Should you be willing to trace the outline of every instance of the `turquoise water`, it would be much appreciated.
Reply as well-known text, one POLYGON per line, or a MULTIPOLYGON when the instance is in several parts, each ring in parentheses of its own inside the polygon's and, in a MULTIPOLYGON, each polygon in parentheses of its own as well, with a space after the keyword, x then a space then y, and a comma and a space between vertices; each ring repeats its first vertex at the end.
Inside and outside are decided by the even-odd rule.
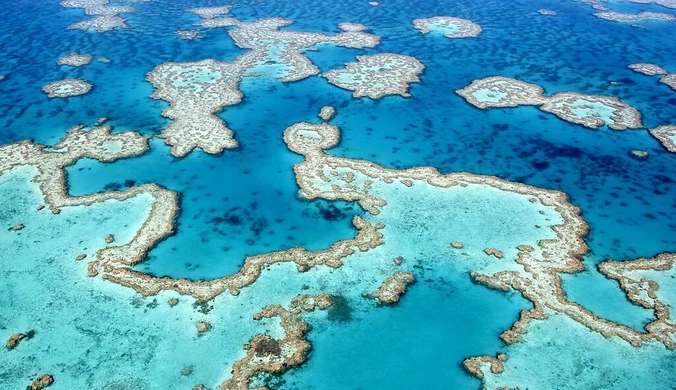
MULTIPOLYGON (((644 21, 635 26, 596 19, 590 5, 571 1, 425 1, 382 0, 376 8, 363 1, 236 1, 230 15, 246 22, 276 15, 294 21, 286 30, 338 34, 338 22, 362 23, 383 40, 376 48, 359 50, 323 45, 305 54, 324 72, 342 67, 357 56, 388 52, 413 56, 426 66, 419 83, 410 84, 410 98, 357 99, 318 76, 287 84, 267 77, 242 80, 243 102, 217 113, 234 132, 240 147, 215 156, 196 151, 179 160, 160 139, 153 139, 146 155, 106 164, 84 158, 67 169, 69 192, 73 195, 124 189, 143 183, 156 183, 180 193, 181 205, 176 234, 159 243, 135 269, 159 276, 209 280, 236 272, 248 256, 300 246, 317 251, 356 234, 351 217, 365 214, 356 203, 300 200, 292 166, 303 160, 282 143, 283 130, 298 121, 316 122, 320 107, 333 104, 340 114, 331 122, 342 129, 340 145, 328 152, 343 157, 369 160, 390 169, 433 165, 443 173, 460 172, 489 175, 568 193, 590 227, 584 272, 562 278, 567 297, 601 316, 640 330, 653 313, 629 303, 615 281, 604 279, 595 266, 608 258, 623 260, 676 250, 676 158, 644 130, 589 130, 528 107, 479 110, 454 93, 479 78, 501 75, 543 86, 548 95, 565 91, 614 96, 640 110, 647 128, 676 123, 676 94, 668 87, 625 67, 634 62, 650 62, 676 70, 676 22, 644 21), (449 39, 437 34, 420 35, 410 21, 440 15, 470 19, 484 28, 479 38, 449 39), (636 148, 650 152, 648 160, 638 162, 627 154, 636 148), (557 10, 557 17, 538 15, 537 8, 557 10)), ((484 246, 509 247, 530 233, 514 223, 511 230, 492 232, 477 209, 465 221, 451 214, 427 215, 426 230, 406 229, 404 215, 425 215, 415 202, 432 202, 428 196, 411 195, 411 199, 390 205, 373 222, 386 218, 386 245, 349 258, 339 270, 320 267, 299 275, 290 264, 275 264, 239 296, 218 296, 207 315, 186 296, 172 309, 165 303, 174 293, 144 298, 130 289, 86 276, 87 263, 73 260, 84 250, 92 257, 111 230, 119 243, 131 238, 149 211, 142 199, 73 208, 58 215, 34 212, 41 196, 24 168, 0 175, 0 220, 6 228, 22 222, 27 227, 18 233, 0 229, 0 339, 34 328, 37 335, 11 351, 0 351, 0 389, 25 388, 35 376, 48 372, 55 376, 54 388, 184 389, 201 382, 213 389, 229 376, 232 363, 245 355, 242 346, 256 333, 282 334, 276 319, 262 324, 250 320, 251 314, 274 302, 286 305, 298 293, 332 292, 344 297, 347 307, 342 314, 316 313, 305 316, 313 328, 308 336, 313 347, 306 364, 268 382, 273 389, 480 388, 481 383, 461 368, 464 358, 507 352, 506 373, 488 376, 485 387, 558 388, 667 388, 676 381, 674 352, 655 344, 638 349, 616 339, 605 339, 563 316, 535 322, 522 342, 507 346, 497 337, 532 305, 517 293, 501 293, 472 283, 468 273, 482 264, 484 246), (401 269, 415 272, 417 281, 395 307, 379 307, 360 296, 363 291, 373 291, 396 269, 391 260, 399 254, 406 259, 401 269), (456 221, 470 255, 464 257, 448 251, 456 221), (207 319, 215 329, 198 338, 194 322, 207 319), (442 240, 445 248, 423 249, 442 240), (180 375, 190 365, 193 374, 180 375)), ((60 7, 57 1, 20 1, 0 9, 0 107, 0 144, 29 138, 51 146, 71 127, 107 117, 115 132, 132 128, 144 134, 158 134, 170 122, 159 114, 169 105, 149 97, 155 90, 144 77, 160 63, 196 61, 209 58, 230 62, 245 52, 234 45, 225 28, 202 30, 203 39, 181 40, 174 31, 194 29, 200 19, 185 9, 227 3, 157 0, 133 4, 137 12, 123 15, 131 29, 100 33, 66 30, 67 26, 85 18, 83 10, 60 7), (48 99, 41 86, 66 78, 82 78, 95 85, 89 94, 66 99, 48 99), (75 51, 94 55, 93 63, 79 68, 55 65, 58 58, 75 51)), ((610 9, 626 13, 676 11, 655 5, 608 2, 610 9)), ((673 298, 674 278, 660 278, 666 300, 673 298)), ((502 261, 516 257, 514 249, 502 261)))

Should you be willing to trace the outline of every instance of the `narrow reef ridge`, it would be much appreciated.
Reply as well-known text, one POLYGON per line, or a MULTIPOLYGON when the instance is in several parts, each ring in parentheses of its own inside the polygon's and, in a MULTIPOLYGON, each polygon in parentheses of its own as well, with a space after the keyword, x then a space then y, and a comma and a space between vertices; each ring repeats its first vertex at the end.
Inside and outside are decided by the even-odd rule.
POLYGON ((455 91, 469 103, 481 109, 497 107, 515 107, 523 105, 533 105, 546 112, 552 113, 561 119, 575 124, 579 124, 589 128, 596 129, 605 125, 614 130, 620 130, 642 128, 641 115, 638 110, 614 97, 606 96, 587 95, 574 92, 561 92, 549 97, 544 95, 544 89, 537 85, 510 78, 499 76, 495 76, 473 81, 468 87, 455 91))
POLYGON ((666 150, 672 153, 676 153, 676 125, 667 125, 665 126, 660 126, 656 128, 649 130, 650 134, 658 140, 663 146, 666 150))
POLYGON ((657 340, 661 342, 670 349, 674 349, 676 345, 676 318, 671 313, 670 309, 676 302, 668 302, 659 297, 660 283, 655 280, 651 280, 649 276, 642 275, 642 271, 657 271, 655 276, 671 272, 670 276, 664 275, 664 282, 673 283, 674 274, 676 274, 676 253, 663 253, 653 258, 643 258, 627 261, 617 261, 609 260, 598 264, 599 271, 607 277, 618 281, 621 289, 626 292, 627 299, 633 303, 653 311, 656 318, 644 327, 650 333, 656 335, 657 340))
POLYGON ((672 21, 676 20, 676 16, 669 14, 665 13, 647 12, 641 12, 637 14, 628 14, 611 11, 607 11, 605 12, 599 12, 594 14, 597 18, 612 21, 618 21, 622 22, 627 21, 638 21, 650 19, 657 20, 672 21))
POLYGON ((418 75, 422 73, 425 68, 423 64, 414 57, 388 53, 369 56, 357 56, 358 63, 347 63, 345 68, 331 70, 323 75, 330 83, 344 89, 354 91, 353 97, 358 98, 366 96, 372 99, 378 99, 388 95, 399 95, 410 98, 408 91, 409 83, 420 82, 418 75))
POLYGON ((108 6, 109 0, 65 0, 60 3, 61 7, 72 8, 80 8, 84 9, 86 15, 91 16, 96 16, 95 18, 81 21, 70 25, 66 29, 94 30, 100 33, 110 31, 116 28, 129 28, 123 19, 117 14, 135 12, 134 7, 120 5, 108 6))
POLYGON ((284 132, 284 140, 290 150, 304 156, 306 160, 293 167, 303 197, 310 199, 357 201, 366 211, 376 216, 388 203, 386 198, 375 196, 370 189, 377 183, 392 185, 405 179, 438 187, 447 188, 456 186, 485 185, 504 191, 530 196, 530 202, 554 208, 564 222, 551 227, 557 238, 539 240, 537 248, 521 244, 516 262, 524 269, 499 271, 491 275, 472 271, 470 275, 475 282, 502 291, 516 290, 533 303, 533 309, 522 311, 520 319, 500 337, 507 343, 517 342, 526 331, 526 326, 531 320, 547 318, 545 310, 559 312, 582 324, 592 331, 597 332, 607 337, 616 336, 638 347, 648 340, 662 341, 668 339, 670 330, 647 327, 645 332, 639 332, 626 326, 600 318, 596 314, 577 304, 567 300, 559 274, 581 272, 584 268, 579 258, 589 250, 582 238, 588 233, 588 226, 580 215, 580 210, 569 203, 566 194, 499 179, 495 177, 458 173, 443 175, 432 167, 420 167, 403 170, 389 170, 368 161, 349 159, 327 155, 323 150, 337 145, 340 137, 338 128, 327 123, 313 124, 301 122, 291 126, 284 132), (341 171, 336 177, 330 172, 341 171), (352 180, 342 180, 351 174, 352 180))
POLYGON ((463 361, 463 366, 466 371, 480 379, 484 378, 484 370, 486 366, 490 367, 490 371, 494 374, 502 373, 504 370, 503 362, 507 361, 507 355, 500 353, 496 357, 488 356, 481 356, 468 358, 463 361))
POLYGON ((666 75, 670 72, 655 64, 647 63, 636 63, 628 65, 628 67, 636 72, 649 76, 666 75))
POLYGON ((230 7, 193 8, 189 11, 204 19, 198 25, 204 28, 233 27, 228 33, 238 47, 251 50, 229 63, 208 59, 196 62, 178 63, 169 62, 159 65, 146 76, 157 90, 151 97, 169 102, 171 106, 161 114, 174 120, 160 135, 172 148, 171 153, 176 157, 183 157, 198 147, 210 154, 217 154, 226 149, 239 147, 233 133, 215 114, 227 106, 235 105, 241 102, 243 95, 239 88, 242 77, 257 76, 258 69, 270 67, 269 62, 275 62, 275 68, 283 69, 282 73, 274 76, 284 82, 297 81, 320 73, 319 69, 304 55, 303 50, 316 50, 315 45, 322 43, 333 43, 338 46, 353 48, 376 47, 380 40, 377 36, 362 32, 363 28, 351 23, 341 23, 343 32, 335 35, 289 31, 279 31, 279 28, 290 25, 291 21, 280 18, 270 18, 247 23, 228 17, 216 19, 217 16, 229 13, 230 7))
POLYGON ((397 272, 386 279, 376 292, 371 295, 377 299, 379 304, 392 305, 398 302, 403 294, 405 294, 407 287, 415 281, 415 277, 413 273, 409 272, 397 272))
POLYGON ((92 55, 88 54, 79 54, 75 52, 68 55, 62 57, 57 60, 57 65, 65 65, 69 66, 78 67, 83 66, 89 64, 92 60, 92 55))
POLYGON ((420 30, 422 34, 427 34, 431 32, 439 33, 448 38, 464 38, 477 37, 482 31, 481 26, 469 20, 455 17, 443 16, 434 16, 436 17, 417 19, 413 20, 413 27, 420 30))
POLYGON ((90 83, 84 80, 76 79, 65 79, 43 86, 42 90, 47 93, 49 98, 53 98, 57 97, 62 98, 81 95, 88 93, 93 87, 90 83))
POLYGON ((671 73, 665 69, 655 64, 645 63, 639 63, 635 64, 632 64, 627 67, 639 73, 649 76, 664 76, 658 81, 668 86, 672 89, 676 91, 676 73, 671 73))
MULTIPOLYGON (((266 318, 280 317, 281 325, 285 332, 285 336, 280 341, 264 334, 258 334, 244 347, 247 351, 247 356, 233 364, 232 377, 220 385, 219 390, 232 390, 249 389, 254 376, 261 374, 267 374, 280 375, 292 368, 304 363, 312 346, 305 336, 310 329, 309 325, 300 318, 301 310, 310 311, 317 309, 326 309, 332 305, 331 295, 325 294, 314 296, 307 295, 294 298, 291 309, 286 309, 279 305, 268 306, 254 316, 254 321, 266 318), (310 306, 307 302, 312 302, 310 306)), ((258 388, 263 390, 268 388, 258 388)))

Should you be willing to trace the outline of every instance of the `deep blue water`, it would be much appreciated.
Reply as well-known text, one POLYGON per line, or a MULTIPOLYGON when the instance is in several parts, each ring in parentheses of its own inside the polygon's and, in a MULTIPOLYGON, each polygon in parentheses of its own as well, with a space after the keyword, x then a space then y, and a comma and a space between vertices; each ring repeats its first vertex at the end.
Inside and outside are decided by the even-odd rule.
MULTIPOLYGON (((377 48, 365 50, 324 47, 307 55, 323 71, 341 66, 358 55, 387 52, 416 56, 426 67, 419 84, 411 85, 412 98, 357 99, 318 76, 290 84, 247 79, 241 85, 245 100, 217 114, 233 129, 241 147, 213 157, 197 151, 182 159, 174 159, 160 140, 151 141, 151 153, 108 165, 84 159, 67 170, 71 194, 83 194, 153 182, 182 193, 177 235, 161 243, 137 269, 159 275, 207 280, 237 271, 245 256, 297 246, 315 250, 355 235, 350 219, 361 211, 357 205, 341 202, 299 201, 292 168, 301 158, 288 151, 281 138, 284 128, 299 121, 314 121, 321 106, 336 105, 339 113, 334 122, 343 129, 341 142, 332 154, 371 160, 386 167, 405 168, 429 164, 444 173, 462 171, 499 177, 568 193, 592 228, 586 240, 592 250, 585 260, 586 272, 563 278, 568 297, 611 319, 640 329, 651 314, 627 303, 615 283, 600 276, 594 265, 609 258, 621 260, 676 250, 676 159, 644 130, 617 132, 606 128, 592 130, 568 123, 531 107, 478 110, 454 93, 479 78, 501 74, 544 86, 546 94, 564 91, 616 96, 639 110, 647 127, 676 123, 676 91, 625 67, 634 62, 652 62, 676 72, 676 23, 645 21, 638 27, 595 19, 590 5, 568 1, 382 1, 379 7, 368 7, 365 1, 235 1, 231 15, 245 21, 280 15, 294 21, 289 30, 338 33, 337 23, 348 21, 365 24, 383 40, 377 48), (422 35, 410 25, 413 19, 445 14, 469 19, 483 26, 483 32, 477 39, 449 39, 422 35), (632 148, 649 151, 649 159, 639 162, 627 154, 632 148), (560 12, 555 18, 539 15, 534 10, 544 7, 560 12)), ((184 9, 223 3, 180 0, 136 4, 136 13, 123 15, 131 29, 98 34, 65 28, 84 17, 82 10, 61 8, 57 2, 16 1, 0 10, 0 73, 8 76, 0 85, 0 144, 28 138, 53 145, 71 125, 92 123, 105 116, 116 130, 134 129, 146 134, 158 134, 169 122, 159 114, 168 104, 148 97, 155 90, 144 78, 156 65, 169 61, 194 61, 208 58, 229 61, 242 54, 223 29, 204 30, 202 40, 183 41, 173 31, 191 28, 199 19, 184 9), (42 85, 67 77, 83 78, 95 85, 91 93, 81 97, 49 100, 41 90, 42 85), (81 68, 58 67, 55 59, 73 51, 111 58, 111 64, 96 62, 81 68)), ((308 388, 317 375, 335 380, 312 388, 409 388, 454 382, 454 388, 477 388, 478 381, 465 375, 458 363, 444 358, 451 348, 453 357, 492 354, 502 345, 497 337, 529 303, 491 291, 497 309, 476 311, 477 319, 491 319, 491 326, 478 330, 456 321, 471 302, 473 293, 450 299, 447 287, 419 282, 396 308, 371 311, 346 324, 318 324, 310 338, 316 346, 309 363, 285 383, 288 388, 308 388), (381 337, 400 340, 379 344, 367 337, 386 328, 381 337), (409 363, 411 355, 425 357, 409 363), (414 381, 416 374, 430 381, 414 381)), ((659 6, 609 3, 610 8, 624 12, 669 11, 659 6)), ((468 289, 469 279, 465 274, 456 281, 468 289)))

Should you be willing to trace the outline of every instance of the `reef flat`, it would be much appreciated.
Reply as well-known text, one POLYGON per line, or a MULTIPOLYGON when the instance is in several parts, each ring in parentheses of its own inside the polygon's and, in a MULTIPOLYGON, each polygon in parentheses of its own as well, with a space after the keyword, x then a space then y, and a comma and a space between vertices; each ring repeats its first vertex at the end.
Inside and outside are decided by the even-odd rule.
POLYGON ((516 107, 524 105, 530 105, 537 106, 540 110, 554 114, 563 120, 594 129, 604 126, 616 130, 643 128, 640 111, 614 97, 608 96, 593 96, 572 92, 560 92, 550 97, 544 96, 544 89, 539 86, 510 78, 496 76, 473 81, 468 87, 455 91, 469 103, 481 109, 496 107, 516 107))
POLYGON ((444 16, 436 16, 431 18, 415 19, 413 22, 414 28, 418 29, 423 34, 427 34, 431 32, 441 34, 447 38, 470 38, 479 36, 482 30, 481 26, 469 20, 454 17, 444 16))
POLYGON ((415 82, 420 82, 418 75, 422 73, 425 66, 413 57, 387 53, 370 56, 357 56, 358 63, 347 63, 345 69, 337 70, 331 70, 323 75, 332 84, 348 90, 354 91, 353 97, 357 98, 366 96, 372 99, 378 99, 384 96, 397 94, 406 97, 411 96, 408 92, 409 84, 415 82))
POLYGON ((676 73, 671 73, 665 69, 656 64, 644 63, 638 63, 634 64, 630 64, 628 67, 636 72, 649 76, 662 76, 659 81, 659 82, 668 86, 672 89, 676 91, 676 73))
POLYGON ((67 79, 48 84, 43 86, 42 90, 47 93, 49 98, 53 98, 57 97, 62 98, 87 94, 93 87, 90 83, 84 80, 76 79, 67 79))
POLYGON ((85 54, 71 53, 71 54, 61 57, 57 61, 57 65, 66 65, 70 66, 77 67, 83 66, 89 64, 92 60, 92 56, 89 54, 85 54))
POLYGON ((293 22, 280 18, 273 18, 247 23, 228 17, 216 19, 220 15, 229 14, 230 7, 192 8, 191 12, 204 19, 198 25, 209 29, 234 26, 228 33, 238 47, 252 50, 230 63, 219 62, 213 59, 189 63, 167 63, 157 66, 146 78, 158 89, 151 97, 168 101, 172 106, 162 112, 164 116, 174 120, 160 135, 172 148, 172 156, 183 157, 197 147, 212 155, 239 146, 232 131, 214 114, 225 107, 238 104, 243 98, 239 85, 243 77, 256 76, 257 71, 267 60, 276 63, 275 68, 282 68, 284 72, 276 77, 285 82, 297 81, 319 73, 319 69, 302 53, 323 42, 350 48, 375 47, 379 42, 379 37, 361 32, 363 28, 356 28, 351 24, 340 24, 344 32, 332 36, 323 34, 282 31, 278 31, 280 27, 289 26, 293 22))
POLYGON ((95 16, 94 18, 81 21, 68 26, 69 30, 75 29, 84 30, 94 30, 100 33, 110 31, 117 28, 129 28, 122 17, 118 15, 122 13, 128 13, 136 11, 133 7, 120 5, 110 6, 108 0, 65 0, 60 3, 61 7, 74 8, 82 8, 87 16, 95 16))

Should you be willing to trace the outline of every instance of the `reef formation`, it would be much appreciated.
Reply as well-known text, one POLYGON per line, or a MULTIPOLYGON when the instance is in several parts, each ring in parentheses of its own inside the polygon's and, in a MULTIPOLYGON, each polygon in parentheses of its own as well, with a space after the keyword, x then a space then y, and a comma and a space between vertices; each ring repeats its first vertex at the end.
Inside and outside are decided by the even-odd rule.
POLYGON ((344 89, 354 91, 353 97, 358 98, 366 96, 372 99, 378 99, 388 95, 400 95, 404 97, 411 97, 408 91, 410 83, 420 82, 418 75, 422 73, 425 67, 416 58, 395 54, 386 53, 369 56, 357 56, 358 63, 347 63, 345 69, 331 70, 323 75, 332 84, 344 89))
POLYGON ((69 66, 78 67, 83 66, 89 64, 92 60, 92 55, 88 54, 79 54, 75 52, 68 55, 62 57, 57 60, 57 65, 65 65, 69 66))
POLYGON ((77 79, 67 79, 48 84, 43 86, 42 90, 47 93, 49 98, 57 97, 62 98, 81 95, 88 93, 92 89, 92 85, 88 81, 77 79))
POLYGON ((123 19, 118 15, 122 13, 130 13, 136 11, 133 7, 121 5, 116 5, 112 6, 108 5, 109 0, 65 0, 60 3, 61 7, 72 8, 80 8, 84 9, 86 15, 95 17, 91 19, 84 20, 70 25, 67 29, 94 30, 99 33, 110 31, 116 28, 129 28, 123 19))
POLYGON ((605 12, 593 13, 597 18, 612 21, 618 21, 622 22, 631 21, 638 21, 652 19, 657 20, 672 21, 676 20, 676 16, 669 14, 665 13, 647 12, 641 12, 637 14, 628 14, 610 11, 605 12))
POLYGON ((664 126, 660 126, 649 130, 650 134, 658 140, 664 147, 668 151, 672 153, 676 153, 676 125, 668 125, 664 126))
POLYGON ((664 84, 676 91, 676 73, 671 73, 658 65, 649 63, 638 63, 627 66, 636 72, 649 76, 662 76, 659 81, 659 82, 664 84))
POLYGON ((450 38, 469 38, 479 36, 482 31, 481 26, 469 20, 455 17, 443 16, 436 16, 431 18, 414 19, 413 24, 414 28, 418 29, 423 34, 427 34, 431 32, 441 34, 445 37, 450 38))
POLYGON ((231 17, 217 17, 230 12, 230 7, 197 8, 189 10, 203 19, 198 25, 204 28, 233 27, 228 33, 238 47, 251 50, 229 63, 221 62, 211 59, 187 63, 163 63, 148 74, 147 79, 158 89, 151 97, 169 101, 172 106, 163 112, 164 116, 174 120, 160 135, 172 148, 171 154, 177 157, 183 157, 197 147, 208 153, 217 154, 228 148, 236 148, 238 144, 231 130, 214 114, 227 106, 239 104, 243 96, 238 86, 244 76, 257 76, 259 71, 272 66, 265 63, 274 62, 273 68, 282 71, 274 76, 284 82, 297 81, 320 73, 319 69, 302 53, 306 50, 315 50, 318 43, 329 43, 348 48, 375 47, 380 42, 377 36, 364 33, 362 26, 343 22, 339 27, 344 31, 334 35, 278 30, 282 27, 290 25, 291 21, 280 18, 272 18, 246 23, 231 17))
POLYGON ((537 85, 510 78, 499 76, 495 76, 473 81, 468 87, 455 91, 469 103, 481 109, 492 108, 517 107, 523 105, 537 106, 540 110, 555 114, 560 119, 594 129, 605 126, 615 130, 620 130, 642 128, 641 115, 638 110, 614 97, 606 96, 587 95, 574 92, 561 92, 549 97, 544 95, 544 89, 537 85))

